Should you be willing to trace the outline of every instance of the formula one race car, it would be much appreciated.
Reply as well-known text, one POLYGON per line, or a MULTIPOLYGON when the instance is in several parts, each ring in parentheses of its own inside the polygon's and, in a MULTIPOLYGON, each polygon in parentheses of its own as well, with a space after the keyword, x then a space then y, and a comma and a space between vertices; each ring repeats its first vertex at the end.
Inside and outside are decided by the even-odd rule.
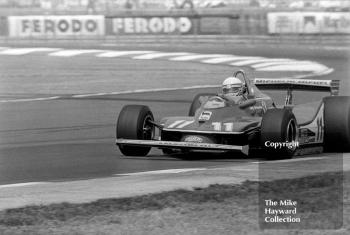
POLYGON ((244 72, 240 70, 235 73, 234 77, 240 77, 245 88, 246 101, 233 104, 219 94, 200 94, 196 95, 190 107, 188 116, 166 117, 155 123, 152 112, 147 106, 139 105, 130 105, 124 106, 119 115, 116 133, 116 143, 123 154, 127 156, 146 156, 152 147, 158 147, 166 154, 177 152, 206 151, 233 153, 241 152, 247 155, 256 152, 263 153, 266 157, 271 159, 291 157, 300 149, 307 147, 317 147, 324 151, 341 152, 350 151, 350 97, 344 96, 338 96, 339 90, 339 80, 283 79, 247 79, 244 72), (292 90, 311 91, 328 91, 331 95, 324 98, 318 102, 293 105, 292 90), (284 105, 280 107, 276 106, 272 98, 261 92, 262 89, 277 90, 286 90, 287 94, 284 105), (155 128, 159 129, 159 135, 155 136, 155 128))

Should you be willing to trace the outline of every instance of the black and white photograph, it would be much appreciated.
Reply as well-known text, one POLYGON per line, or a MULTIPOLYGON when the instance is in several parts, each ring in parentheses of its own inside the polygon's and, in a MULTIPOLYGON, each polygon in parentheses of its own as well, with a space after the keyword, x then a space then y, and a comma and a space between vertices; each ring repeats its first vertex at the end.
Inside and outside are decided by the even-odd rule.
POLYGON ((9 235, 268 235, 345 235, 350 233, 350 0, 0 0, 0 235, 9 235))

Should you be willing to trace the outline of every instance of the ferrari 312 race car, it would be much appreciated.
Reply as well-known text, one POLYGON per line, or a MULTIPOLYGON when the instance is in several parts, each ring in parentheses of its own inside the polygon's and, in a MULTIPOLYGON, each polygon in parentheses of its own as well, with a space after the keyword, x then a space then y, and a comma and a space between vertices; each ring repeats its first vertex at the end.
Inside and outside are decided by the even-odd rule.
POLYGON ((234 75, 242 80, 246 93, 246 99, 242 102, 233 104, 227 100, 222 95, 205 93, 196 95, 190 107, 188 116, 165 117, 156 123, 149 107, 141 105, 128 105, 123 107, 118 117, 116 133, 116 143, 122 153, 127 156, 146 156, 152 147, 158 147, 166 154, 177 152, 206 151, 232 153, 232 157, 238 152, 248 155, 254 153, 263 153, 265 157, 273 159, 291 157, 300 149, 311 147, 319 148, 324 151, 335 152, 345 152, 350 150, 350 96, 338 96, 339 90, 339 80, 283 79, 248 79, 243 71, 239 70, 234 75), (325 97, 318 103, 293 105, 292 90, 311 91, 325 91, 330 92, 330 96, 325 97), (264 89, 275 90, 287 90, 285 105, 277 106, 272 98, 260 91, 264 89), (159 129, 157 137, 155 128, 159 129))

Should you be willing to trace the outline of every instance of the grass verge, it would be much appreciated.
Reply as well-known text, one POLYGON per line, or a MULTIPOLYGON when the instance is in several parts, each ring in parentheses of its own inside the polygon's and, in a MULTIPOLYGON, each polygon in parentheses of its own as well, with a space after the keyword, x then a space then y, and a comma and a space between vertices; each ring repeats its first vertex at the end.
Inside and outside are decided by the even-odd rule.
MULTIPOLYGON (((0 234, 254 234, 258 233, 269 234, 295 234, 290 230, 262 230, 259 226, 259 200, 262 196, 277 200, 282 198, 287 199, 291 198, 298 201, 298 215, 308 222, 303 226, 310 226, 319 230, 306 230, 305 234, 331 234, 330 230, 320 230, 322 229, 339 228, 343 222, 343 194, 342 185, 344 177, 350 177, 350 172, 345 173, 329 173, 294 179, 290 179, 267 182, 259 182, 247 181, 240 185, 212 185, 206 188, 197 188, 192 191, 186 190, 179 190, 130 198, 110 199, 103 199, 91 203, 77 204, 62 203, 45 206, 28 206, 23 208, 11 209, 0 212, 0 234)), ((344 185, 344 206, 344 215, 348 212, 349 185, 344 185)), ((345 224, 342 229, 346 231, 350 227, 346 217, 345 224)), ((300 230, 298 234, 304 234, 300 230)))

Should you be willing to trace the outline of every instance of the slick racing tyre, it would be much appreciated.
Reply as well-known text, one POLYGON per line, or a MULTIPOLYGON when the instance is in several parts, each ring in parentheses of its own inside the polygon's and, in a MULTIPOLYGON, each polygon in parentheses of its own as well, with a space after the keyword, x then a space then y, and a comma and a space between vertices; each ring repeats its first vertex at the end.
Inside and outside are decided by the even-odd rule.
MULTIPOLYGON (((149 108, 149 107, 141 105, 128 105, 124 106, 120 113, 118 118, 117 125, 116 134, 117 138, 127 139, 148 140, 153 139, 154 135, 154 126, 148 121, 154 121, 153 115, 149 108)), ((145 156, 150 152, 151 147, 140 147, 124 145, 119 145, 120 152, 126 156, 145 156)))
POLYGON ((267 159, 280 159, 291 158, 294 154, 297 148, 298 140, 298 131, 297 122, 295 117, 291 109, 269 109, 263 117, 262 121, 261 130, 261 134, 260 143, 263 149, 267 159))
POLYGON ((325 151, 336 152, 350 152, 350 97, 344 96, 331 96, 323 98, 324 104, 324 143, 325 151))
POLYGON ((209 98, 213 96, 216 96, 216 94, 212 93, 199 93, 201 94, 197 94, 194 98, 190 107, 188 116, 194 116, 196 111, 198 110, 196 109, 199 109, 202 103, 201 104, 201 99, 209 98))

